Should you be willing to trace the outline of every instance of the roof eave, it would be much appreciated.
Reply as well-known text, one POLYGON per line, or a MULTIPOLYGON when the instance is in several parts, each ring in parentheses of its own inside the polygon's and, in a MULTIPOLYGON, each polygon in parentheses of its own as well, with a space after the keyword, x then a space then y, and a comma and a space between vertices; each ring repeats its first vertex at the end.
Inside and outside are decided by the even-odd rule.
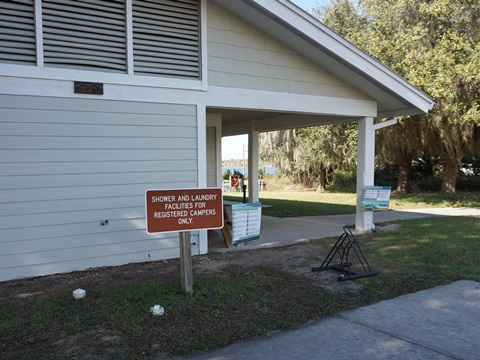
MULTIPOLYGON (((310 56, 311 60, 333 72, 344 80, 351 83, 355 81, 354 76, 359 83, 366 82, 377 88, 376 92, 383 92, 401 101, 405 106, 386 109, 379 111, 379 116, 386 114, 393 116, 410 115, 426 113, 433 108, 434 102, 432 98, 371 56, 345 39, 318 20, 289 1, 285 0, 220 0, 219 4, 233 11, 246 20, 252 22, 264 31, 272 30, 275 25, 289 30, 291 36, 303 40, 302 43, 292 41, 293 46, 302 47, 311 46, 337 63, 330 68, 328 64, 318 56, 310 56), (252 7, 264 18, 260 19, 251 12, 252 7), (265 16, 269 21, 265 22, 265 16)), ((271 36, 278 35, 278 31, 270 31, 271 36)), ((377 96, 372 97, 380 103, 382 99, 377 96)), ((314 53, 306 49, 305 53, 314 53)), ((351 84, 355 87, 359 84, 351 84)))

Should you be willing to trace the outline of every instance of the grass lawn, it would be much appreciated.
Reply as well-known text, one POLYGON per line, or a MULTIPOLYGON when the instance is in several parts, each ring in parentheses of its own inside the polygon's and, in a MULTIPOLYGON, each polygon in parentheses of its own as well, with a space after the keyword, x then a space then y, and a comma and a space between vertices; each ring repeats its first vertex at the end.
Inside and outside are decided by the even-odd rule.
MULTIPOLYGON (((130 270, 121 276, 114 271, 110 277, 106 275, 111 269, 96 269, 84 274, 81 281, 88 281, 86 298, 78 301, 72 299, 72 292, 79 284, 79 275, 72 274, 0 283, 0 352, 5 359, 93 358, 158 359, 201 352, 247 338, 266 335, 276 330, 293 329, 308 322, 346 310, 461 279, 480 281, 480 219, 476 217, 435 217, 395 222, 400 226, 395 230, 368 234, 361 238, 363 249, 373 267, 381 271, 379 276, 338 283, 335 276, 323 283, 312 272, 292 273, 286 270, 294 259, 288 254, 304 252, 303 256, 308 260, 321 251, 324 257, 337 238, 323 239, 279 249, 268 249, 204 255, 203 260, 207 263, 223 263, 219 271, 194 273, 194 295, 187 297, 180 295, 180 279, 167 271, 168 265, 177 270, 178 260, 151 263, 148 271, 139 264, 134 274, 130 270), (155 303, 165 307, 165 316, 153 317, 148 310, 155 303), (248 258, 258 253, 265 262, 258 264, 249 263, 248 258), (267 253, 276 250, 281 258, 269 263, 267 253), (244 265, 227 265, 240 256, 245 257, 244 265), (151 271, 154 276, 146 276, 151 271)), ((470 195, 462 199, 436 200, 428 194, 419 199, 420 205, 450 206, 479 205, 479 195, 470 195)), ((313 192, 288 194, 276 203, 269 196, 275 192, 264 192, 261 202, 276 204, 288 204, 290 197, 301 204, 315 203, 314 199, 322 195, 313 192)), ((322 198, 327 207, 342 209, 353 205, 347 203, 351 194, 331 194, 322 198)), ((300 205, 286 206, 291 215, 305 214, 300 205)), ((398 199, 400 206, 412 207, 413 198, 398 199)), ((310 210, 317 214, 318 208, 313 204, 310 210)), ((303 264, 307 269, 310 263, 303 264)))
MULTIPOLYGON (((260 194, 260 202, 272 206, 271 208, 265 208, 262 210, 264 215, 281 217, 296 216, 314 216, 348 214, 355 214, 356 194, 352 193, 325 192, 307 191, 262 191, 260 194)), ((438 207, 480 207, 480 193, 462 193, 447 195, 436 193, 424 193, 403 195, 392 192, 390 203, 390 209, 395 210, 438 207)), ((243 201, 243 193, 225 193, 224 199, 232 201, 243 201)))

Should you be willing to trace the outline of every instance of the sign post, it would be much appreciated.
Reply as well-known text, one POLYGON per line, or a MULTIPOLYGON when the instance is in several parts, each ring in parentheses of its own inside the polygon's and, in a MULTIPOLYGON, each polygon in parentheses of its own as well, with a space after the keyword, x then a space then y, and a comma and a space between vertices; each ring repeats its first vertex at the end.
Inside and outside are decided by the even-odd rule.
POLYGON ((193 268, 191 252, 190 231, 179 232, 180 254, 180 269, 182 290, 184 294, 193 294, 193 268))
POLYGON ((221 188, 204 188, 202 189, 149 190, 146 191, 146 228, 148 233, 175 232, 179 232, 180 258, 182 289, 185 294, 193 294, 193 277, 191 252, 190 231, 197 230, 222 228, 224 223, 223 212, 223 197, 221 188))

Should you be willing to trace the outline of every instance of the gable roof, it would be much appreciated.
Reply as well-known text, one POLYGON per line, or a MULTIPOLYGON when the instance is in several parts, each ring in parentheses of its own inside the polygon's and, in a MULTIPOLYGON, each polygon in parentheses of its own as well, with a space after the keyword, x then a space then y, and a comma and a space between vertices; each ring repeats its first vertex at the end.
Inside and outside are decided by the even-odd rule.
POLYGON ((429 96, 384 65, 351 43, 306 12, 287 0, 211 0, 283 43, 354 87, 362 91, 378 103, 378 117, 385 117, 420 114, 425 113, 432 109, 434 102, 429 96))

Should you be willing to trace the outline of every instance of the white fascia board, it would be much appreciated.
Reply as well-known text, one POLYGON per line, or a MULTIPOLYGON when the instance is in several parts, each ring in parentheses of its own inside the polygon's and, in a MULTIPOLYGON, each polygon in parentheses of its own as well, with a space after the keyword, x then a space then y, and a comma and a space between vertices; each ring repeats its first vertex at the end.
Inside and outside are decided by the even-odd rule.
POLYGON ((236 88, 218 87, 210 86, 206 96, 206 105, 212 107, 268 111, 289 112, 294 112, 308 114, 315 114, 351 117, 377 117, 377 102, 370 100, 362 100, 333 97, 277 92, 236 88))
MULTIPOLYGON (((378 86, 411 104, 423 112, 429 112, 435 103, 429 96, 356 46, 346 40, 341 36, 313 17, 293 4, 286 0, 221 0, 222 5, 234 8, 243 3, 251 6, 255 6, 274 23, 287 28, 294 34, 300 37, 346 67, 358 74, 367 81, 374 83, 378 86)), ((263 21, 263 30, 269 26, 263 21)))
POLYGON ((15 95, 85 99, 97 99, 119 101, 133 101, 155 103, 163 102, 164 103, 199 105, 204 104, 204 101, 206 92, 201 89, 167 87, 137 86, 111 84, 107 83, 104 84, 104 95, 74 94, 73 80, 54 80, 46 79, 42 80, 29 78, 5 77, 0 77, 0 94, 7 95, 15 95))
POLYGON ((159 77, 113 73, 97 72, 93 71, 46 67, 42 67, 7 64, 0 64, 0 78, 4 77, 35 80, 53 80, 74 81, 97 82, 108 84, 134 86, 138 86, 179 89, 201 90, 205 91, 206 87, 201 80, 194 80, 165 77, 157 76, 159 77))
POLYGON ((368 116, 377 117, 377 103, 373 101, 309 95, 236 88, 218 87, 210 86, 207 91, 177 88, 105 84, 103 96, 95 95, 74 94, 73 80, 55 80, 47 79, 43 80, 27 78, 7 77, 0 77, 0 94, 9 95, 39 96, 73 98, 97 99, 123 101, 160 102, 178 104, 186 104, 203 105, 213 108, 222 108, 267 111, 336 116, 351 118, 368 116))

